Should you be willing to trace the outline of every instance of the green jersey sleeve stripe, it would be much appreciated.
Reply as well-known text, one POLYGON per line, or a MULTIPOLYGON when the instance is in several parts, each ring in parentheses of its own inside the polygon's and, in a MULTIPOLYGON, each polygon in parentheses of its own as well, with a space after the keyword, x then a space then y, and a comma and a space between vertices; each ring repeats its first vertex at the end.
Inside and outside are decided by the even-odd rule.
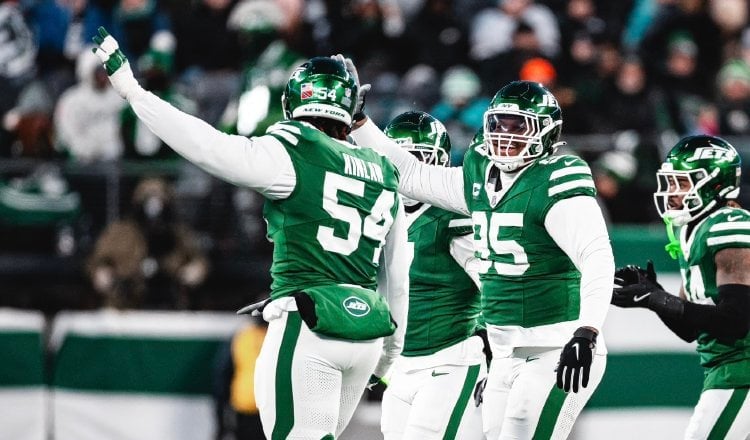
POLYGON ((744 222, 733 222, 719 223, 711 226, 708 232, 713 232, 735 230, 750 230, 750 222, 746 221, 744 222))
POLYGON ((736 242, 737 243, 746 243, 750 244, 750 235, 733 234, 733 235, 722 236, 716 237, 711 237, 707 239, 707 245, 712 246, 730 243, 736 242))
POLYGON ((469 217, 465 219, 453 219, 449 221, 449 228, 464 227, 468 227, 472 226, 472 221, 469 217))
POLYGON ((278 130, 284 130, 288 131, 297 135, 302 135, 302 130, 298 127, 289 124, 289 122, 279 122, 270 126, 267 130, 267 132, 270 132, 278 130))
POLYGON ((576 188, 596 188, 593 181, 590 177, 587 179, 574 180, 553 186, 548 189, 548 196, 553 196, 560 193, 576 188))
POLYGON ((553 171, 550 175, 550 180, 553 180, 562 177, 576 174, 580 174, 591 175, 591 172, 588 166, 574 166, 553 171))
POLYGON ((283 139, 284 140, 294 146, 298 145, 298 140, 294 135, 284 131, 280 130, 275 130, 277 131, 269 132, 268 134, 274 137, 283 139))

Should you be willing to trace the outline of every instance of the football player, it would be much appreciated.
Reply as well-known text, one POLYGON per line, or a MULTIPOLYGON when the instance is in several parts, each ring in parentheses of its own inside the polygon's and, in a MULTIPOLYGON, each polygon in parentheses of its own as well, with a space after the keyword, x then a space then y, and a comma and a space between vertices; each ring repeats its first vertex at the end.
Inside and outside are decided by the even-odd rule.
MULTIPOLYGON (((481 409, 471 396, 486 376, 486 360, 482 338, 476 335, 480 303, 476 262, 473 254, 470 218, 401 196, 405 209, 408 228, 409 248, 413 255, 409 276, 410 282, 408 323, 403 352, 392 367, 387 388, 383 396, 381 429, 386 440, 409 439, 482 439, 481 409)), ((427 113, 412 111, 397 115, 383 130, 395 143, 424 163, 446 167, 450 165, 450 139, 442 123, 427 113)))
MULTIPOLYGON (((489 439, 567 438, 575 420, 599 383, 605 369, 606 351, 601 334, 613 285, 614 258, 602 213, 596 202, 594 185, 589 167, 581 158, 569 155, 556 155, 562 126, 561 110, 553 94, 540 84, 526 81, 513 81, 497 92, 484 116, 482 136, 466 153, 462 167, 448 168, 422 163, 390 141, 365 117, 354 124, 353 136, 360 145, 370 145, 385 153, 399 169, 401 176, 399 191, 406 196, 448 210, 472 217, 474 248, 480 263, 482 309, 493 357, 486 386, 482 414, 485 433, 489 439)), ((355 72, 353 64, 348 63, 350 71, 355 72)))
POLYGON ((224 134, 198 119, 183 113, 139 86, 115 40, 101 27, 95 50, 107 70, 114 88, 127 100, 138 116, 153 132, 184 157, 224 180, 254 189, 267 198, 264 211, 269 237, 274 243, 271 299, 261 313, 269 325, 256 366, 255 382, 256 400, 267 439, 333 439, 346 427, 372 373, 381 377, 402 349, 408 300, 408 254, 403 209, 397 194, 398 177, 395 168, 379 153, 347 143, 346 139, 357 103, 358 86, 342 63, 328 58, 312 58, 294 71, 282 96, 286 120, 271 126, 265 135, 249 138, 224 134), (377 286, 387 297, 387 302, 374 290, 377 286))
POLYGON ((683 138, 671 150, 657 173, 658 187, 654 195, 657 210, 666 223, 671 242, 667 247, 671 254, 678 259, 683 283, 678 296, 667 293, 657 281, 653 264, 649 262, 645 270, 637 266, 627 266, 616 271, 612 303, 621 307, 642 307, 654 311, 673 332, 687 342, 697 341, 697 348, 704 371, 703 391, 688 425, 684 439, 750 439, 750 338, 747 333, 750 328, 750 214, 736 203, 740 188, 741 159, 735 148, 724 139, 702 135, 683 138))

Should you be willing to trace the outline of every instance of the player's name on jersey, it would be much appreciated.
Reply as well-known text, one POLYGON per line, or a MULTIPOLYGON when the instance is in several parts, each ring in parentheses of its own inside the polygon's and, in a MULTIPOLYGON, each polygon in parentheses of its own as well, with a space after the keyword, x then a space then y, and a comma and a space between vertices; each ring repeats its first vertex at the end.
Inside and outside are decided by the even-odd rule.
POLYGON ((351 156, 345 153, 343 153, 345 164, 344 174, 345 174, 370 180, 380 183, 384 183, 383 173, 379 164, 368 162, 356 157, 351 156))

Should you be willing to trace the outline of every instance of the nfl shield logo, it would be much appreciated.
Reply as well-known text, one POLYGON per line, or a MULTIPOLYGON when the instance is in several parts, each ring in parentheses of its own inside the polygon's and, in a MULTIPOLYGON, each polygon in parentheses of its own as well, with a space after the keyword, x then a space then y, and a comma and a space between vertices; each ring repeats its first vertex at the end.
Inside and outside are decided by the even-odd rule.
POLYGON ((312 83, 303 83, 301 86, 300 99, 304 100, 312 98, 313 94, 313 87, 312 83))

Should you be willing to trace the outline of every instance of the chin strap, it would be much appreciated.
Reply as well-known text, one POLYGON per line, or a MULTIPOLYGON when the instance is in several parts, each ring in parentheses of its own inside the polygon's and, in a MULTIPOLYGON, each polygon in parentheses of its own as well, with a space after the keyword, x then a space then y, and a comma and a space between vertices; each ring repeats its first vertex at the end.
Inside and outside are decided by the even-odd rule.
POLYGON ((669 254, 672 259, 677 259, 682 253, 679 241, 676 237, 674 231, 674 227, 671 219, 667 217, 663 218, 666 228, 667 234, 669 242, 665 247, 665 251, 669 254))

